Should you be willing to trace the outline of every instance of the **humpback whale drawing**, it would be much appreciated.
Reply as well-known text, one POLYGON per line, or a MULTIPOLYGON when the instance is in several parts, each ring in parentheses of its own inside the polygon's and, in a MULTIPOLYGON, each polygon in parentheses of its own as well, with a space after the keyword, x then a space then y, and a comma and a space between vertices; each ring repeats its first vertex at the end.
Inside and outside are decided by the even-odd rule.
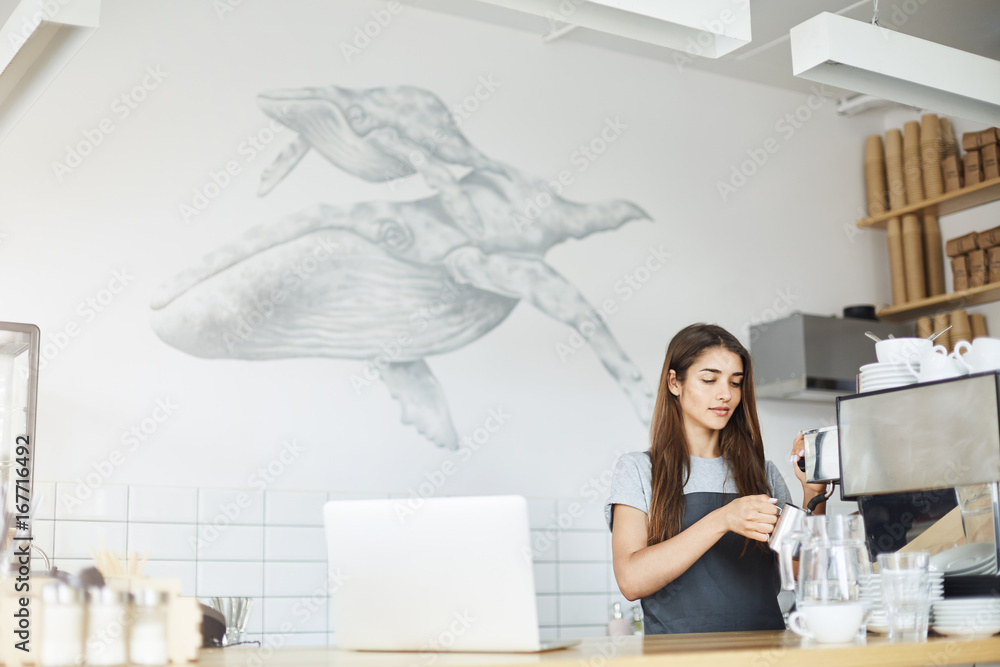
POLYGON ((353 91, 331 87, 265 93, 258 98, 263 109, 299 135, 261 175, 261 192, 271 191, 311 148, 338 167, 368 181, 389 181, 407 172, 423 177, 436 195, 415 201, 375 201, 341 205, 316 204, 252 231, 162 285, 152 298, 152 327, 163 341, 193 356, 250 360, 313 357, 367 360, 380 359, 379 376, 402 407, 401 419, 440 447, 457 448, 458 440, 444 393, 425 359, 466 346, 499 325, 522 300, 580 332, 627 396, 640 419, 648 423, 654 393, 583 295, 543 259, 549 248, 568 239, 616 229, 628 221, 649 218, 637 205, 621 200, 576 204, 550 193, 539 179, 480 154, 461 134, 433 93, 410 87, 353 91), (548 203, 528 219, 519 207, 545 193, 548 203), (455 168, 468 169, 464 176, 454 176, 455 168))

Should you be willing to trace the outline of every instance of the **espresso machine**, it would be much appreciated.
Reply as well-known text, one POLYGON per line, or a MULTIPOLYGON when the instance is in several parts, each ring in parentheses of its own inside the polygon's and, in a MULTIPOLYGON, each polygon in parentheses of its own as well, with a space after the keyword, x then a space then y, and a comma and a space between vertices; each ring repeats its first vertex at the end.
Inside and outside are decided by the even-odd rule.
POLYGON ((871 557, 906 548, 931 552, 932 564, 948 575, 996 575, 1000 552, 1000 371, 989 372, 837 398, 837 427, 806 434, 805 471, 809 482, 839 482, 843 500, 857 500, 866 525, 866 539, 871 557))

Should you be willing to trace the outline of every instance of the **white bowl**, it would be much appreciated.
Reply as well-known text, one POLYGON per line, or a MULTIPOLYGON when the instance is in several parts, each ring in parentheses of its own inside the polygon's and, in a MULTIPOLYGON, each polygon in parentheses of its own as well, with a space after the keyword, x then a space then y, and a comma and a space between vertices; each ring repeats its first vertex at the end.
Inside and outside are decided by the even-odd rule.
POLYGON ((876 353, 878 361, 882 363, 900 364, 911 358, 919 358, 933 347, 933 342, 925 338, 917 338, 901 338, 885 339, 876 343, 876 353))

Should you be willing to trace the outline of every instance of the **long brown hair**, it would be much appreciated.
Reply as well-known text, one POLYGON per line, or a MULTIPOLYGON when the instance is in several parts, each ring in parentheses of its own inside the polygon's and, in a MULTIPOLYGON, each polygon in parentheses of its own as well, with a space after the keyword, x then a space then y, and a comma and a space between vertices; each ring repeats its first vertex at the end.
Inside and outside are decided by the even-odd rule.
POLYGON ((648 546, 668 539, 681 532, 685 505, 683 488, 690 476, 690 457, 679 399, 671 393, 668 384, 670 370, 674 370, 678 382, 683 383, 692 364, 706 349, 721 348, 740 356, 743 364, 742 398, 738 407, 720 434, 721 453, 735 482, 739 495, 770 494, 766 476, 764 451, 756 408, 752 367, 749 353, 733 335, 719 326, 699 323, 688 326, 676 334, 669 344, 662 370, 651 428, 652 498, 650 504, 648 546))

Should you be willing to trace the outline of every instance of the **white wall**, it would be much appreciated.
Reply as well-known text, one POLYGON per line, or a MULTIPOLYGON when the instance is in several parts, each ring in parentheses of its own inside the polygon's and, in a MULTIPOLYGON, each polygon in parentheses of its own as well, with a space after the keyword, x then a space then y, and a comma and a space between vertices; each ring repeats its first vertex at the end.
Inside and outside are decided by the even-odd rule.
MULTIPOLYGON (((428 360, 447 395, 458 433, 471 434, 498 407, 511 417, 467 463, 432 445, 399 421, 399 408, 380 384, 356 394, 349 381, 363 364, 338 358, 255 362, 195 359, 162 343, 150 329, 150 295, 164 281, 249 229, 310 205, 386 198, 386 187, 350 177, 313 153, 265 199, 255 194, 261 172, 291 139, 285 131, 250 160, 240 144, 268 124, 254 102, 258 92, 276 88, 333 85, 362 88, 401 84, 425 87, 450 105, 474 93, 481 76, 501 84, 460 127, 482 152, 546 179, 568 168, 575 179, 564 195, 577 202, 624 197, 645 209, 655 222, 632 222, 618 230, 556 246, 546 259, 594 303, 616 298, 619 308, 608 326, 654 387, 668 339, 692 321, 714 321, 746 339, 747 324, 791 310, 834 315, 845 305, 888 300, 884 234, 853 229, 863 197, 861 158, 864 135, 883 130, 881 117, 838 118, 830 101, 688 70, 563 41, 546 45, 536 36, 463 20, 407 5, 363 52, 348 63, 339 49, 385 2, 247 2, 220 17, 209 3, 186 0, 164 3, 105 0, 101 28, 0 148, 2 319, 38 323, 50 347, 58 333, 78 325, 41 372, 36 475, 46 480, 77 481, 122 447, 125 432, 154 416, 158 399, 177 407, 107 478, 106 483, 246 487, 289 439, 305 449, 267 488, 409 493, 450 458, 459 464, 440 494, 512 492, 550 497, 578 496, 608 472, 618 452, 646 448, 646 429, 589 348, 561 361, 555 345, 569 340, 570 329, 522 303, 497 329, 467 347, 428 360), (242 169, 206 210, 187 225, 177 209, 231 159, 242 169), (671 259, 627 302, 614 285, 645 262, 649 248, 664 246, 671 259), (628 127, 582 174, 571 160, 579 145, 597 136, 609 117, 628 127), (107 117, 114 126, 77 168, 59 178, 52 166, 107 117), (770 140, 778 150, 724 201, 717 185, 770 140), (118 270, 127 272, 129 282, 92 320, 80 303, 100 296, 118 270), (115 101, 141 83, 149 68, 162 73, 126 118, 115 101)), ((766 450, 794 483, 786 458, 794 434, 833 417, 833 404, 761 403, 766 450)), ((391 196, 408 199, 429 194, 419 179, 412 179, 391 196)))

